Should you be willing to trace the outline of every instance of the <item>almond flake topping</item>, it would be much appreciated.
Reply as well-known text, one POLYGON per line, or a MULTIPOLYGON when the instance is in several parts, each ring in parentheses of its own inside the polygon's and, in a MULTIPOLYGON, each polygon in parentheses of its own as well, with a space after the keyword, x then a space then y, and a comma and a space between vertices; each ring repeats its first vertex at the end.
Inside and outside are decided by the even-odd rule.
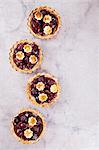
POLYGON ((51 85, 50 90, 52 93, 56 93, 58 90, 57 86, 58 85, 55 84, 51 85))
POLYGON ((45 15, 43 19, 44 22, 46 23, 50 23, 52 19, 50 15, 45 15))
POLYGON ((29 125, 32 126, 36 125, 37 120, 35 119, 37 118, 32 117, 31 116, 28 120, 29 125))
POLYGON ((24 44, 23 50, 24 48, 24 52, 28 53, 32 51, 32 49, 31 45, 27 44, 25 46, 24 44))
POLYGON ((40 91, 43 91, 45 87, 45 86, 43 82, 39 82, 36 84, 36 88, 40 91))
POLYGON ((21 51, 20 51, 16 53, 16 58, 19 60, 23 60, 24 56, 25 57, 23 52, 21 51))
POLYGON ((35 55, 31 55, 29 58, 29 62, 32 62, 30 63, 35 64, 37 61, 37 57, 35 55))
POLYGON ((35 17, 37 20, 41 20, 43 18, 43 14, 39 12, 37 12, 35 13, 35 17))
POLYGON ((32 129, 26 129, 24 132, 24 136, 29 139, 33 136, 33 131, 30 130, 32 129))
POLYGON ((47 100, 48 97, 47 94, 41 93, 39 96, 39 100, 43 102, 47 100))
POLYGON ((52 33, 52 28, 49 26, 45 26, 44 31, 45 34, 48 35, 52 33))

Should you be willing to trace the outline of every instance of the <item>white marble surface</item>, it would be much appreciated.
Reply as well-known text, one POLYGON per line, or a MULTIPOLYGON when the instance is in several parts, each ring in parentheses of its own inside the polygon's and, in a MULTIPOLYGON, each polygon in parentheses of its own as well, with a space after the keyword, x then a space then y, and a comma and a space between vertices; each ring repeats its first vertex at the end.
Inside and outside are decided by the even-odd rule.
POLYGON ((99 0, 4 0, 0 0, 0 150, 99 150, 99 102, 98 87, 99 51, 99 0), (10 46, 17 40, 25 39, 29 38, 39 43, 43 49, 44 59, 40 71, 47 71, 51 73, 57 77, 60 81, 62 90, 60 99, 49 109, 45 109, 37 108, 30 103, 27 99, 25 94, 25 90, 26 84, 28 78, 33 75, 22 74, 14 71, 11 67, 9 63, 8 55, 10 46), (45 134, 41 140, 37 144, 33 145, 24 145, 20 143, 11 135, 10 131, 11 119, 21 108, 35 108, 41 111, 44 116, 47 123, 47 126, 45 134), (57 9, 60 13, 62 20, 62 26, 60 31, 54 39, 48 40, 42 40, 34 38, 27 30, 27 17, 30 11, 36 7, 41 5, 48 5, 53 7, 57 9))

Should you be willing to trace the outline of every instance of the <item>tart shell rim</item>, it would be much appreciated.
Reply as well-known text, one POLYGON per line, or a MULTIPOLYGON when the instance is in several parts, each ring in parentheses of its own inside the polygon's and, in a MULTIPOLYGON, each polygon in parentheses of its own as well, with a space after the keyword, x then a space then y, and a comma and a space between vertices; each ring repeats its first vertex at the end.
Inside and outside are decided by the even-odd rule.
POLYGON ((52 75, 48 73, 38 73, 33 76, 34 77, 29 78, 27 83, 26 90, 26 94, 29 101, 33 103, 31 104, 33 104, 39 107, 39 106, 42 107, 49 107, 54 103, 58 100, 56 99, 59 99, 60 95, 60 88, 61 90, 60 85, 57 79, 52 75), (42 104, 37 103, 35 97, 31 95, 30 90, 30 85, 31 81, 34 81, 32 80, 39 76, 43 75, 46 77, 50 77, 48 78, 54 79, 57 85, 58 91, 57 89, 58 93, 57 91, 57 96, 55 98, 54 97, 50 103, 46 103, 42 104))
POLYGON ((14 43, 10 49, 9 56, 9 60, 12 67, 13 68, 17 71, 19 72, 26 73, 31 73, 35 70, 39 68, 41 65, 43 56, 42 52, 42 48, 35 42, 29 39, 23 39, 25 40, 20 40, 15 42, 15 45, 14 43), (32 43, 32 44, 36 44, 38 47, 40 54, 39 53, 40 57, 39 55, 39 60, 32 69, 23 69, 23 70, 18 67, 17 66, 13 60, 13 55, 14 51, 18 44, 23 43, 25 42, 32 43))
POLYGON ((34 144, 38 142, 42 137, 45 132, 46 124, 44 117, 38 110, 30 108, 28 109, 23 109, 25 108, 22 109, 18 112, 16 116, 14 116, 11 122, 12 122, 11 129, 11 131, 15 138, 20 142, 24 144, 34 144), (42 119, 43 125, 43 129, 40 135, 36 140, 32 140, 30 141, 26 140, 26 141, 21 138, 18 136, 16 134, 14 130, 14 125, 13 124, 14 118, 18 115, 23 112, 26 112, 24 111, 28 111, 32 112, 37 115, 42 119))
POLYGON ((49 39, 54 37, 52 36, 54 36, 58 33, 59 29, 61 26, 61 19, 59 14, 57 10, 51 7, 45 6, 40 6, 31 11, 28 17, 27 22, 28 29, 32 35, 38 38, 43 39, 49 39), (30 22, 32 18, 32 14, 39 10, 43 10, 41 9, 45 9, 49 11, 50 12, 51 12, 57 17, 58 21, 58 25, 57 29, 53 34, 49 35, 42 36, 35 33, 33 31, 31 28, 31 26, 30 22))

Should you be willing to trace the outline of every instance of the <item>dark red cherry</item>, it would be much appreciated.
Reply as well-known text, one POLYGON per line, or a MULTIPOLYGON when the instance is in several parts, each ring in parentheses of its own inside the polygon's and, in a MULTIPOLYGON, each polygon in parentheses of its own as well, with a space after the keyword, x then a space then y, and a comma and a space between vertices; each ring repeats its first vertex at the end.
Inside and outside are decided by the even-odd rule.
POLYGON ((25 44, 21 43, 17 45, 17 49, 20 50, 24 49, 23 48, 23 45, 25 44))
POLYGON ((27 117, 24 115, 20 117, 20 120, 23 122, 27 123, 27 117))

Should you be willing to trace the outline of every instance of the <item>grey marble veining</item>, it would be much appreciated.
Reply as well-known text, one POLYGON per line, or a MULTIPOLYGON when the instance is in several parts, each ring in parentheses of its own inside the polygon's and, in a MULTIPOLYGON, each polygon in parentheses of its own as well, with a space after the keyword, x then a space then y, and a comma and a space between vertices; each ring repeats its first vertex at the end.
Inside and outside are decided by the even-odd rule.
POLYGON ((98 91, 99 55, 99 0, 4 0, 0 0, 0 150, 99 150, 99 104, 98 97, 99 99, 98 91), (22 108, 35 108, 39 110, 45 117, 47 124, 46 132, 42 139, 37 144, 33 145, 24 145, 18 142, 13 136, 10 131, 11 121, 12 117, 22 108), (61 84, 61 97, 52 107, 43 109, 33 106, 27 99, 25 94, 25 90, 27 79, 31 76, 38 71, 42 72, 43 71, 49 72, 54 75, 58 78, 61 84), (38 43, 42 47, 44 56, 43 62, 41 67, 42 68, 30 75, 24 74, 19 73, 14 71, 11 67, 9 63, 9 58, 8 53, 11 46, 16 40, 25 39, 27 38, 32 39, 38 43), (51 6, 57 9, 60 13, 62 22, 62 26, 59 32, 56 37, 50 40, 41 40, 36 38, 31 35, 27 29, 27 18, 31 10, 40 5, 46 5, 51 6))

